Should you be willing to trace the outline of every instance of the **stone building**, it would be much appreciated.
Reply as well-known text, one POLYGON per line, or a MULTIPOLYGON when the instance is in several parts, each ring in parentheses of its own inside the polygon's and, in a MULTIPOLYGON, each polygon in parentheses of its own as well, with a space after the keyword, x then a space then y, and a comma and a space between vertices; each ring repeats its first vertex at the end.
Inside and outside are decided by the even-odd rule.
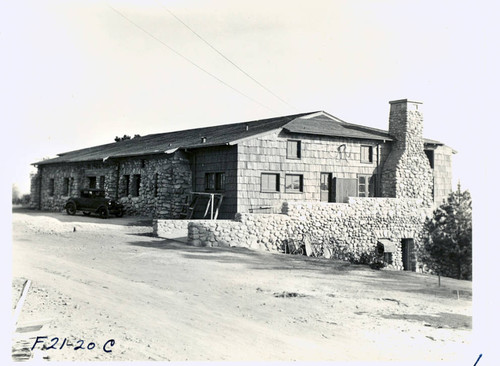
MULTIPOLYGON (((307 113, 256 121, 150 135, 60 154, 55 158, 37 162, 38 172, 32 178, 31 194, 33 207, 46 210, 62 210, 68 197, 78 195, 81 188, 103 188, 110 197, 118 199, 125 205, 126 213, 176 219, 186 216, 186 203, 190 202, 189 194, 193 192, 216 193, 222 199, 217 218, 230 219, 237 213, 279 213, 284 202, 299 201, 347 202, 348 197, 397 197, 422 198, 428 204, 441 202, 451 190, 451 149, 440 142, 423 138, 421 104, 406 100, 392 101, 388 131, 347 123, 325 112, 307 113)), ((194 218, 204 216, 208 196, 201 196, 195 208, 194 218)))
POLYGON ((282 252, 290 239, 307 235, 321 245, 321 255, 357 261, 382 247, 385 262, 397 269, 416 270, 418 262, 416 251, 426 215, 433 206, 442 202, 452 190, 451 175, 451 158, 454 151, 439 141, 422 138, 423 116, 421 103, 404 99, 390 102, 389 131, 348 123, 323 111, 225 125, 149 135, 60 154, 55 158, 37 162, 38 172, 32 177, 31 194, 33 208, 48 210, 63 210, 67 198, 78 195, 81 188, 101 188, 124 204, 126 214, 150 215, 155 218, 154 232, 168 238, 170 231, 181 228, 185 231, 193 245, 239 245, 282 252), (207 217, 219 220, 202 220, 207 217))

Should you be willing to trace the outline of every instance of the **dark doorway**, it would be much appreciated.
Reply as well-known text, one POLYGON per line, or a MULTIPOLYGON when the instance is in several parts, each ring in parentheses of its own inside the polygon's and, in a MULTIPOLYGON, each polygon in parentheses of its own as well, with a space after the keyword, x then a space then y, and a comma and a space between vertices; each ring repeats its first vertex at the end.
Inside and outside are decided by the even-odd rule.
POLYGON ((416 271, 415 249, 414 240, 410 238, 408 239, 402 239, 401 243, 402 245, 402 255, 403 269, 406 271, 416 271))
POLYGON ((325 202, 333 202, 332 185, 332 174, 330 173, 321 173, 320 178, 320 201, 325 202))

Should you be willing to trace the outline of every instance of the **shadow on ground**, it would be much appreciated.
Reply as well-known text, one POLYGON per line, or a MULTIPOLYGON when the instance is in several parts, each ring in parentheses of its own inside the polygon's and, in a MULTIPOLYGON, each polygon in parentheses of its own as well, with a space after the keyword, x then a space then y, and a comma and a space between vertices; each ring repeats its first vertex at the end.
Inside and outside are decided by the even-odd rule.
MULTIPOLYGON (((298 255, 292 255, 280 253, 263 252, 240 247, 200 247, 190 246, 174 240, 158 238, 155 240, 128 242, 129 245, 175 252, 183 257, 198 261, 207 261, 228 264, 239 263, 253 270, 282 271, 293 271, 296 275, 313 278, 318 275, 350 276, 350 284, 358 284, 370 289, 374 287, 403 292, 419 295, 426 295, 441 298, 457 298, 456 292, 458 288, 461 299, 471 299, 472 293, 470 282, 450 279, 443 279, 441 287, 437 286, 437 277, 425 274, 403 271, 375 270, 366 265, 358 265, 335 259, 315 258, 298 255)), ((151 237, 151 232, 141 234, 130 234, 151 237)))
POLYGON ((425 323, 425 325, 437 328, 462 329, 468 330, 472 329, 472 317, 460 314, 448 313, 444 313, 442 312, 435 315, 404 314, 400 314, 380 315, 384 318, 388 319, 407 320, 421 322, 425 323))

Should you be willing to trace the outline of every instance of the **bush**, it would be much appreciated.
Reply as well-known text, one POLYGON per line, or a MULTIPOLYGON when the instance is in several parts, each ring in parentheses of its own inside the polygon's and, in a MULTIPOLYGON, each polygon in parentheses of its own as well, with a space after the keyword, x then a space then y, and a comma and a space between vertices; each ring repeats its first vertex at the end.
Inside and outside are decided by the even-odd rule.
POLYGON ((385 267, 386 265, 383 261, 381 257, 374 252, 375 253, 365 253, 367 252, 360 254, 359 258, 355 258, 352 254, 350 257, 350 262, 354 264, 361 264, 368 265, 373 269, 380 269, 385 267))

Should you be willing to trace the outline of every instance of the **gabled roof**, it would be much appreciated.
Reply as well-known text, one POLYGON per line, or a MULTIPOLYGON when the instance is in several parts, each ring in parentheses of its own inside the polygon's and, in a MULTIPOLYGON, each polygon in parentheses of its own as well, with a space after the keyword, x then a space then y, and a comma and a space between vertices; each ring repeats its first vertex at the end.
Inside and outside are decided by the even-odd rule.
POLYGON ((314 135, 343 137, 360 139, 383 140, 393 140, 387 131, 348 123, 324 112, 305 113, 254 121, 237 123, 148 135, 131 139, 58 154, 58 157, 34 163, 33 165, 104 160, 115 158, 167 153, 171 153, 179 149, 188 149, 235 144, 240 141, 279 129, 283 129, 291 133, 297 133, 314 135))
POLYGON ((335 137, 344 137, 362 139, 383 140, 391 142, 392 138, 387 131, 349 123, 342 120, 325 112, 318 112, 307 115, 294 119, 283 127, 290 132, 335 137))

